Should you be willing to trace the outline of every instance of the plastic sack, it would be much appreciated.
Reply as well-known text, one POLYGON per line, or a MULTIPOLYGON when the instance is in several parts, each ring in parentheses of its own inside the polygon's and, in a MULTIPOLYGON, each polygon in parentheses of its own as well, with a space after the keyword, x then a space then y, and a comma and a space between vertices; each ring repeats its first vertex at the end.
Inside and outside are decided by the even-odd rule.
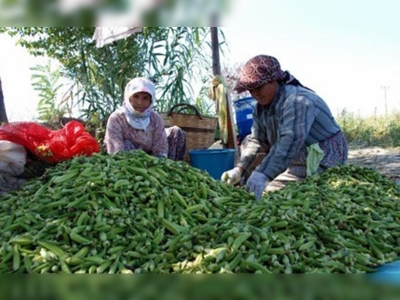
POLYGON ((101 150, 97 140, 85 130, 84 125, 77 121, 69 121, 62 129, 56 130, 52 130, 37 123, 33 122, 21 122, 4 124, 0 129, 0 140, 7 140, 24 146, 28 151, 45 161, 52 163, 70 159, 76 156, 89 156, 101 150))
POLYGON ((15 176, 17 176, 23 173, 26 162, 27 153, 24 147, 18 144, 8 141, 0 140, 0 173, 3 173, 15 176))

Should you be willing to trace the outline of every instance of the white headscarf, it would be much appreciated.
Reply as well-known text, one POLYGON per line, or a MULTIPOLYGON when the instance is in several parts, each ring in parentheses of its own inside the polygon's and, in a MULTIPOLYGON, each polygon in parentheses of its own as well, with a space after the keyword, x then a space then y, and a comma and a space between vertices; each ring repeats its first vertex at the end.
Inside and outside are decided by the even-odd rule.
POLYGON ((127 121, 131 127, 137 129, 142 130, 146 130, 150 122, 150 115, 153 109, 153 105, 155 101, 155 87, 154 83, 150 80, 142 77, 138 77, 129 81, 125 89, 124 96, 124 100, 120 110, 125 114, 127 121), (132 95, 139 92, 146 92, 150 94, 151 98, 151 103, 149 107, 143 112, 136 111, 132 106, 129 99, 132 95))

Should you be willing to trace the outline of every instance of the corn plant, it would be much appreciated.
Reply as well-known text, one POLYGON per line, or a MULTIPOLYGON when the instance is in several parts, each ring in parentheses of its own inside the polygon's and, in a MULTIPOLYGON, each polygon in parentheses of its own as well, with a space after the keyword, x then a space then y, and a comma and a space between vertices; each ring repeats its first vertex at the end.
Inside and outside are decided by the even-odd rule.
POLYGON ((68 112, 71 112, 68 106, 68 91, 62 98, 62 105, 57 104, 60 94, 64 85, 61 81, 63 77, 62 72, 58 67, 54 68, 50 59, 46 65, 37 65, 29 69, 33 72, 31 76, 33 89, 38 92, 39 99, 37 111, 38 111, 38 120, 51 123, 52 120, 58 119, 68 112))

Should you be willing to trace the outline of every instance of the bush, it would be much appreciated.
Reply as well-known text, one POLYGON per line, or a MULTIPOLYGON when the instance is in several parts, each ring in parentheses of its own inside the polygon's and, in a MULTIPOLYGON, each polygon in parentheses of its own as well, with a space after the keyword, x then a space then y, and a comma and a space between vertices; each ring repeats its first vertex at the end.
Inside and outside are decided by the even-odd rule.
POLYGON ((340 125, 349 143, 360 144, 364 144, 367 146, 392 147, 400 147, 400 112, 392 112, 391 114, 380 116, 376 115, 364 117, 357 116, 353 113, 343 110, 336 119, 340 125))

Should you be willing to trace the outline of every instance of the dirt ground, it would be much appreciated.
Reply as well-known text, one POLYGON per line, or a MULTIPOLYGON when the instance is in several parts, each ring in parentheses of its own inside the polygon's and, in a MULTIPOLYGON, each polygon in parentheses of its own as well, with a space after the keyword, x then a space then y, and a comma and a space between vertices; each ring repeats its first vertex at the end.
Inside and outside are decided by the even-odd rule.
POLYGON ((400 181, 400 147, 394 148, 367 147, 363 147, 359 145, 350 145, 348 163, 358 165, 365 167, 369 167, 374 169, 380 173, 389 177, 397 181, 400 181))

